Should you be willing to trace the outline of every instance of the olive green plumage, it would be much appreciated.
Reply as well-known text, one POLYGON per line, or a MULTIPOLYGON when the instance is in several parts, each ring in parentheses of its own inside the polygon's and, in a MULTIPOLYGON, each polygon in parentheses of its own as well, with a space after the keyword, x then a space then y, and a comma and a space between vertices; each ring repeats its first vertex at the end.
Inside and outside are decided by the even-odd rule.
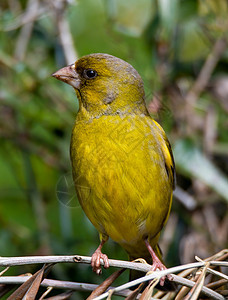
POLYGON ((170 145, 161 126, 150 117, 144 102, 144 91, 142 79, 132 66, 120 59, 106 54, 92 54, 79 59, 76 63, 57 72, 55 76, 60 79, 70 84, 75 88, 79 103, 79 108, 72 134, 71 145, 71 159, 74 179, 78 198, 83 209, 90 220, 99 232, 102 240, 106 241, 110 237, 124 248, 131 258, 143 257, 148 259, 149 253, 144 241, 147 237, 156 255, 161 259, 158 243, 160 233, 169 216, 172 200, 172 193, 175 183, 174 162, 170 145))

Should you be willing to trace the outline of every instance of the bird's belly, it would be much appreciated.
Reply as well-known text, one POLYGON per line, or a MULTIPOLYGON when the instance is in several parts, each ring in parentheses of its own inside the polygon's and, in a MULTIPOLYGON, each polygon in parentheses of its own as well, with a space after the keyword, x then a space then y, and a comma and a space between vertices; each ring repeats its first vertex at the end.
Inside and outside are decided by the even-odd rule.
POLYGON ((80 184, 76 187, 82 207, 88 217, 99 232, 108 236, 127 250, 128 253, 147 252, 142 239, 149 237, 157 243, 156 237, 163 227, 168 214, 171 202, 171 191, 163 189, 157 184, 153 190, 153 183, 149 189, 143 188, 146 184, 141 181, 141 189, 137 189, 137 184, 123 177, 118 177, 111 182, 106 180, 102 177, 96 180, 97 184, 86 185, 80 184))
POLYGON ((116 130, 116 123, 111 124, 109 119, 108 126, 105 122, 101 124, 101 120, 94 121, 85 128, 85 124, 77 124, 73 131, 71 149, 71 158, 76 189, 81 206, 90 220, 100 233, 108 236, 121 245, 130 253, 131 248, 136 249, 142 247, 145 249, 143 239, 148 236, 150 240, 156 244, 157 238, 167 219, 170 209, 172 197, 172 184, 166 170, 165 160, 160 147, 160 143, 151 132, 151 128, 144 124, 144 135, 132 122, 134 121, 123 119, 119 125, 121 130, 116 130), (101 139, 99 133, 101 129, 106 133, 101 139), (122 130, 126 133, 120 140, 122 130))

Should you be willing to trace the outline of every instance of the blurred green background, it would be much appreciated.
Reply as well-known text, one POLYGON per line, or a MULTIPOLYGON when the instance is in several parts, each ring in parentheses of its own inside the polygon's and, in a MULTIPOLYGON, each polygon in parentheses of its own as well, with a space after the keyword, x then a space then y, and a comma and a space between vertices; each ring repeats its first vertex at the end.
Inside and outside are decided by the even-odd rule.
MULTIPOLYGON (((97 52, 107 53, 120 57, 133 65, 141 75, 145 85, 147 106, 151 114, 165 129, 172 145, 176 162, 178 187, 175 194, 172 212, 160 242, 167 265, 171 266, 194 261, 194 255, 205 258, 227 247, 228 216, 227 212, 228 192, 228 54, 227 47, 228 17, 228 5, 226 0, 192 1, 170 0, 95 0, 52 0, 2 0, 0 6, 0 177, 0 256, 71 254, 91 255, 99 243, 97 232, 86 218, 77 201, 72 184, 69 154, 70 137, 78 104, 73 88, 50 77, 53 72, 86 54, 97 52)), ((88 265, 58 265, 53 268, 50 278, 65 280, 96 283, 102 282, 113 270, 105 270, 100 278, 93 273, 88 265)), ((126 252, 110 240, 103 248, 110 258, 127 259, 126 252)), ((37 270, 36 266, 10 268, 7 275, 16 275, 37 270)), ((86 294, 75 293, 73 299, 84 299, 86 294)), ((119 278, 119 283, 127 281, 128 273, 119 278)))

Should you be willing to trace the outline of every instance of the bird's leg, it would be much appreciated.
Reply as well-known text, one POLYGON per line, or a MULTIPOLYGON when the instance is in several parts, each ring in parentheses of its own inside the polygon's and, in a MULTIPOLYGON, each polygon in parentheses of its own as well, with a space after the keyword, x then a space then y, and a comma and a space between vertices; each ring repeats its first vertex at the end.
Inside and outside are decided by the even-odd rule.
POLYGON ((94 272, 98 275, 100 275, 102 272, 101 266, 100 259, 102 259, 104 263, 104 268, 108 268, 109 267, 109 263, 107 255, 102 253, 101 250, 103 246, 106 241, 105 239, 102 239, 98 247, 95 251, 92 256, 91 263, 92 268, 94 272))
MULTIPOLYGON (((157 256, 149 242, 147 237, 147 239, 145 239, 145 243, 148 250, 152 258, 153 262, 151 271, 152 271, 161 270, 159 271, 165 270, 167 269, 163 263, 160 260, 157 256)), ((161 277, 160 281, 160 285, 163 286, 164 286, 165 279, 165 275, 164 277, 161 277)), ((170 274, 166 277, 170 280, 172 280, 172 276, 170 274)))

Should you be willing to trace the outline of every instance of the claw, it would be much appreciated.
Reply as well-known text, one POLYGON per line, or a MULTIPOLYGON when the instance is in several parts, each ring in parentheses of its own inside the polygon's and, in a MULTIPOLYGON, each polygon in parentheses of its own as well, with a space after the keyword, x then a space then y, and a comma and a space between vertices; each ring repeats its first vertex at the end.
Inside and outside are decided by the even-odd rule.
POLYGON ((101 263, 100 260, 102 259, 104 263, 104 268, 109 268, 109 261, 107 255, 102 253, 101 250, 103 243, 101 243, 94 253, 93 253, 91 261, 92 270, 98 275, 101 275, 102 271, 101 267, 101 263))
MULTIPOLYGON (((161 270, 159 271, 164 270, 168 269, 161 263, 161 261, 159 259, 157 260, 154 259, 154 256, 153 258, 153 262, 151 270, 152 271, 161 270)), ((164 276, 160 278, 160 285, 163 286, 164 286, 166 276, 164 276)))
MULTIPOLYGON (((147 240, 145 240, 145 243, 152 257, 153 262, 151 270, 152 272, 158 270, 162 271, 167 269, 163 263, 160 260, 157 256, 156 254, 149 243, 149 241, 147 240)), ((160 285, 163 286, 164 286, 165 281, 166 277, 170 280, 174 279, 173 278, 172 275, 169 274, 160 278, 160 285)))

